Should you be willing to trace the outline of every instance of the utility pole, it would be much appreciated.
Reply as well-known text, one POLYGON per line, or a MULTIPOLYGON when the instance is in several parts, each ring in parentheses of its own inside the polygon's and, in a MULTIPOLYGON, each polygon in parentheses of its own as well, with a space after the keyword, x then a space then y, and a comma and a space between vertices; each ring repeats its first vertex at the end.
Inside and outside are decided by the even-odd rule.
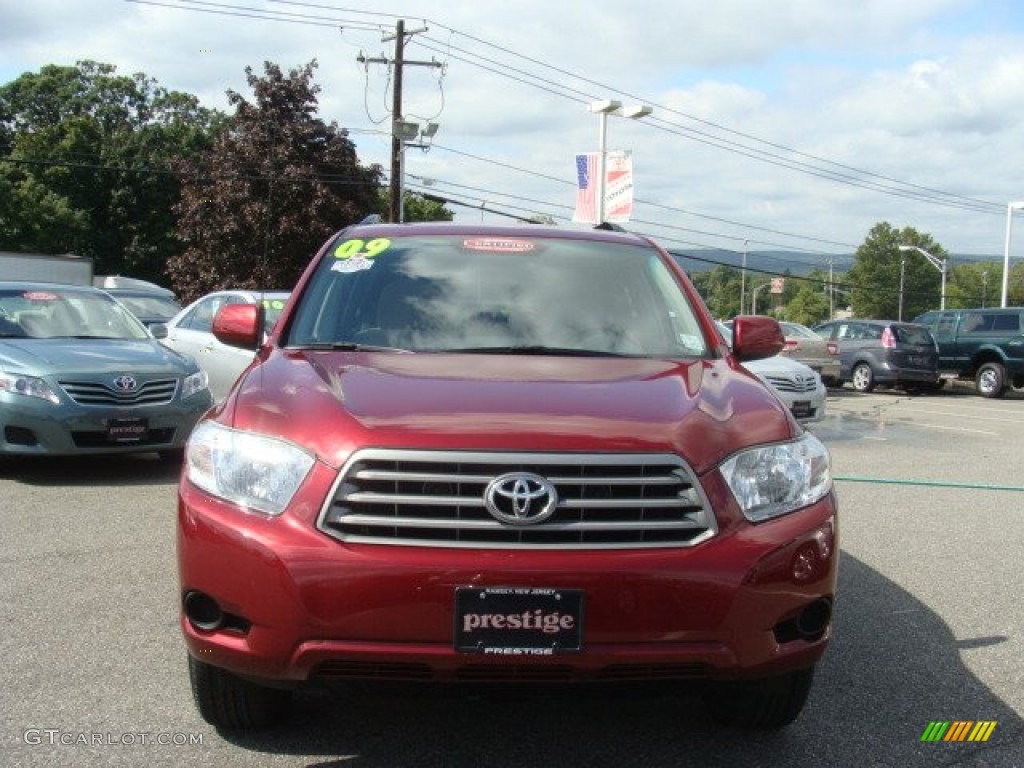
MULTIPOLYGON (((405 66, 420 66, 441 67, 442 63, 435 61, 407 61, 404 57, 405 37, 427 31, 426 27, 406 32, 403 19, 396 22, 394 59, 390 61, 386 58, 367 58, 361 54, 357 59, 361 63, 374 63, 393 64, 394 70, 391 143, 389 197, 389 221, 395 223, 402 221, 402 156, 404 149, 404 140, 400 133, 399 125, 402 121, 403 71, 405 66)), ((385 42, 391 40, 390 35, 381 39, 385 42)))

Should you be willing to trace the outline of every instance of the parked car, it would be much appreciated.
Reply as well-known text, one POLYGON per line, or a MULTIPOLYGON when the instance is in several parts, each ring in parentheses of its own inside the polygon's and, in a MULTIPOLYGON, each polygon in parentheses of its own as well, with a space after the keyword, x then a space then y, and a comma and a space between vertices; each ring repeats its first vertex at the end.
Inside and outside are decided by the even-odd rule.
POLYGON ((829 387, 837 387, 842 385, 840 356, 838 342, 827 341, 808 327, 792 321, 780 321, 786 344, 780 354, 803 363, 818 373, 825 385, 829 387))
MULTIPOLYGON (((798 421, 808 423, 822 420, 825 415, 827 395, 827 390, 818 372, 802 362, 780 355, 745 362, 744 366, 774 389, 776 393, 798 421)), ((719 330, 728 344, 732 345, 732 322, 719 323, 719 330)))
POLYGON ((152 330, 156 326, 165 323, 183 309, 172 290, 145 280, 117 275, 105 275, 93 277, 93 285, 108 292, 124 305, 145 325, 152 330))
POLYGON ((193 357, 209 377, 209 386, 216 402, 222 401, 239 375, 254 359, 254 350, 244 350, 221 342, 212 333, 213 320, 218 310, 225 305, 236 304, 262 305, 264 309, 264 330, 268 334, 280 315, 289 296, 287 291, 224 290, 207 294, 189 305, 166 323, 166 335, 160 332, 162 344, 182 354, 193 357))
POLYGON ((828 451, 741 362, 777 354, 785 342, 775 319, 738 318, 730 352, 691 282, 669 253, 646 238, 613 230, 432 224, 355 225, 330 238, 310 264, 267 341, 255 304, 224 305, 212 325, 219 340, 260 354, 193 433, 179 489, 177 545, 181 617, 195 702, 203 719, 225 729, 271 725, 283 715, 292 688, 340 680, 434 682, 704 681, 711 713, 728 723, 778 728, 798 716, 829 640, 839 550, 828 451))
POLYGON ((991 398, 1002 397, 1010 383, 1017 388, 1024 387, 1024 307, 1007 308, 984 308, 931 311, 918 316, 914 321, 929 328, 938 345, 940 372, 962 379, 973 380, 980 395, 991 398))
POLYGON ((179 455, 194 424, 212 404, 206 376, 194 362, 161 346, 128 310, 102 290, 93 287, 37 283, 0 282, 0 454, 47 455, 144 452, 155 451, 167 456, 179 455))
POLYGON ((934 338, 925 326, 889 320, 863 319, 849 319, 825 322, 812 329, 826 340, 839 344, 841 366, 840 379, 851 382, 854 389, 861 392, 870 392, 878 385, 899 387, 909 392, 916 392, 938 389, 941 385, 938 367, 938 353, 934 338))

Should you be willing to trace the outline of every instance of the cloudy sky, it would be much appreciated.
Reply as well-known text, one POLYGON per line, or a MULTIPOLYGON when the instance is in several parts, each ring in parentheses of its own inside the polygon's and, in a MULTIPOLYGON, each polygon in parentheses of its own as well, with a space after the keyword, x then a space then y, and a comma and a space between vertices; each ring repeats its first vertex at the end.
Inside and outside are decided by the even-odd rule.
MULTIPOLYGON (((607 118, 607 148, 633 152, 636 206, 629 228, 652 235, 672 249, 793 250, 814 265, 855 249, 880 220, 928 233, 951 254, 1003 254, 1008 202, 1024 200, 1024 4, 1018 0, 647 0, 618 1, 489 0, 314 0, 305 3, 276 0, 0 0, 0 83, 48 64, 92 59, 114 64, 122 74, 143 72, 167 88, 195 93, 207 106, 226 109, 226 89, 248 93, 243 69, 272 61, 287 70, 317 59, 321 117, 348 129, 362 161, 388 167, 393 74, 386 65, 358 59, 393 59, 396 23, 405 23, 407 60, 433 64, 403 68, 403 110, 407 119, 441 124, 430 151, 406 150, 407 186, 469 204, 452 207, 460 220, 510 222, 505 215, 546 215, 568 225, 575 195, 575 154, 598 149, 601 121, 588 107, 599 98, 649 104, 654 112, 646 119, 607 118)), ((1011 252, 1024 257, 1024 229, 1011 252)))

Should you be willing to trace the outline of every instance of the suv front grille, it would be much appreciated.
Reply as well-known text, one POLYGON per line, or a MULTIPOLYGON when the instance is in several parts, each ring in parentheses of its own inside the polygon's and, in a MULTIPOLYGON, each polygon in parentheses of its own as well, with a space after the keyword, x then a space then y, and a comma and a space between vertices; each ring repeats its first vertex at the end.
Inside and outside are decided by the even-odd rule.
POLYGON ((816 377, 812 375, 796 374, 789 375, 773 374, 769 374, 764 377, 773 387, 780 391, 799 394, 803 393, 814 392, 817 387, 817 381, 816 377))
POLYGON ((167 404, 173 401, 178 385, 177 379, 173 378, 143 382, 132 392, 121 392, 103 383, 94 381, 60 381, 59 384, 72 400, 80 405, 147 406, 167 404))
POLYGON ((345 542, 467 548, 610 549, 692 546, 716 534, 715 519, 691 468, 672 454, 554 454, 447 452, 371 449, 356 453, 343 470, 318 520, 318 529, 345 542), (534 524, 503 523, 489 512, 484 497, 490 481, 510 472, 529 472, 546 479, 556 489, 558 502, 552 515, 534 524))

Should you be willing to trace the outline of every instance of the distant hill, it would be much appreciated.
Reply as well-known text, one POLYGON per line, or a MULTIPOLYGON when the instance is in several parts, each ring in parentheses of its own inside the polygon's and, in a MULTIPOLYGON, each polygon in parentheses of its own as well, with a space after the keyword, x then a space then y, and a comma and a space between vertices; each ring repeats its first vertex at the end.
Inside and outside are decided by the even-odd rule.
MULTIPOLYGON (((751 251, 747 253, 747 271, 774 274, 788 273, 797 276, 804 276, 816 269, 829 270, 829 259, 832 259, 832 269, 837 273, 845 273, 855 262, 854 254, 811 254, 801 251, 772 250, 768 251, 751 251)), ((695 273, 709 271, 721 265, 742 269, 743 255, 732 250, 696 249, 690 250, 668 249, 686 271, 695 273)), ((953 254, 952 265, 968 262, 1002 261, 1003 255, 979 255, 953 254)))

